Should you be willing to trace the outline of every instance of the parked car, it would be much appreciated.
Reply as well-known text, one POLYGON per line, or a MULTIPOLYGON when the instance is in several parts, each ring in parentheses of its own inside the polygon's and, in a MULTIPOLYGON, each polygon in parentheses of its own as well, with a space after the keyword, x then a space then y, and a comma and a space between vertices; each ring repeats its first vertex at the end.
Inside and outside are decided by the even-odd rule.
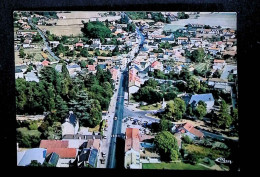
POLYGON ((114 117, 114 120, 117 120, 117 117, 114 117))
POLYGON ((107 136, 103 136, 103 139, 107 139, 107 136))
POLYGON ((102 156, 105 157, 106 157, 106 153, 102 152, 102 156))

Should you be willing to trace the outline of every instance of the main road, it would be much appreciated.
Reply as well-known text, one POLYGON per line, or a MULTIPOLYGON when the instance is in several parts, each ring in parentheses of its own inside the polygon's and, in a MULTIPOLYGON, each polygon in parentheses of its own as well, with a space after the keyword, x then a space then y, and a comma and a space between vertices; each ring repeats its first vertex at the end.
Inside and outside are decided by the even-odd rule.
MULTIPOLYGON (((117 146, 117 137, 121 136, 122 134, 121 130, 122 124, 123 115, 124 111, 124 94, 126 90, 127 92, 128 82, 128 67, 126 67, 123 72, 121 76, 119 86, 117 100, 116 106, 115 117, 117 117, 117 119, 113 121, 113 126, 112 131, 110 144, 107 162, 107 168, 114 168, 116 167, 116 163, 115 154, 117 146)), ((139 44, 139 48, 143 46, 142 45, 144 41, 144 37, 137 27, 136 28, 136 32, 141 40, 139 44)), ((123 12, 120 14, 125 15, 126 15, 129 20, 129 22, 131 22, 129 17, 123 12)), ((131 64, 129 63, 126 65, 128 66, 131 64)))

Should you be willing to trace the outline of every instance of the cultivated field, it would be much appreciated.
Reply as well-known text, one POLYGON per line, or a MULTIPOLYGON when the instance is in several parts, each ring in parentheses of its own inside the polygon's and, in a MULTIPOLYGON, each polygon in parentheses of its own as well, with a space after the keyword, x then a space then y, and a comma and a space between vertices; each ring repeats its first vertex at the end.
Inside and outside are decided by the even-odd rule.
POLYGON ((51 33, 56 35, 59 36, 65 35, 70 36, 70 35, 77 36, 81 35, 81 27, 83 27, 82 22, 83 21, 88 22, 90 18, 98 18, 99 21, 105 21, 107 18, 109 22, 110 21, 120 19, 120 16, 116 16, 100 17, 102 16, 98 13, 103 13, 101 12, 90 12, 73 11, 75 12, 67 13, 57 13, 58 18, 59 17, 64 16, 67 18, 63 19, 56 19, 48 22, 54 23, 53 22, 57 23, 56 24, 56 26, 37 26, 41 29, 45 29, 50 31, 51 33))

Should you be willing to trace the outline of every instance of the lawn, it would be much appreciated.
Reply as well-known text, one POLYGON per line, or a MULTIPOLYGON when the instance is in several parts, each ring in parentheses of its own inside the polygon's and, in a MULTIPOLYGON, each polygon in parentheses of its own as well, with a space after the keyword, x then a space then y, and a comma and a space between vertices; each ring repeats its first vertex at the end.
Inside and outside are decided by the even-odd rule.
POLYGON ((142 167, 144 169, 163 169, 180 170, 211 170, 207 168, 200 165, 195 165, 187 164, 182 162, 178 163, 167 163, 164 162, 160 163, 151 163, 143 164, 142 167))
POLYGON ((140 106, 139 109, 144 110, 157 110, 161 108, 162 107, 161 104, 151 104, 153 105, 148 105, 140 106))
POLYGON ((91 132, 99 132, 100 125, 97 125, 97 126, 93 128, 89 128, 88 131, 91 132))
POLYGON ((200 72, 205 69, 206 63, 198 63, 200 64, 197 64, 193 67, 200 72))
POLYGON ((213 148, 207 148, 202 146, 191 144, 189 144, 185 146, 185 148, 188 152, 197 154, 204 157, 208 157, 210 154, 214 160, 215 159, 219 157, 227 156, 228 151, 224 151, 212 149, 213 148))

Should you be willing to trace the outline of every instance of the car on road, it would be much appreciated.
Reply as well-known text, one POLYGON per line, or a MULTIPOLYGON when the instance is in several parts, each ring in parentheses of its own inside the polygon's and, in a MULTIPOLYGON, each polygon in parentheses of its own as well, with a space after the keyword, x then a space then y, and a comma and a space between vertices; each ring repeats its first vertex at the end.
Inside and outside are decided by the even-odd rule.
POLYGON ((114 117, 114 120, 117 120, 117 117, 114 117))
POLYGON ((101 160, 101 164, 105 164, 105 159, 99 159, 101 160))
POLYGON ((107 136, 103 136, 103 139, 107 139, 107 136))
POLYGON ((102 152, 102 156, 105 157, 106 157, 106 153, 102 152))
POLYGON ((107 128, 105 126, 104 130, 107 131, 107 128))

